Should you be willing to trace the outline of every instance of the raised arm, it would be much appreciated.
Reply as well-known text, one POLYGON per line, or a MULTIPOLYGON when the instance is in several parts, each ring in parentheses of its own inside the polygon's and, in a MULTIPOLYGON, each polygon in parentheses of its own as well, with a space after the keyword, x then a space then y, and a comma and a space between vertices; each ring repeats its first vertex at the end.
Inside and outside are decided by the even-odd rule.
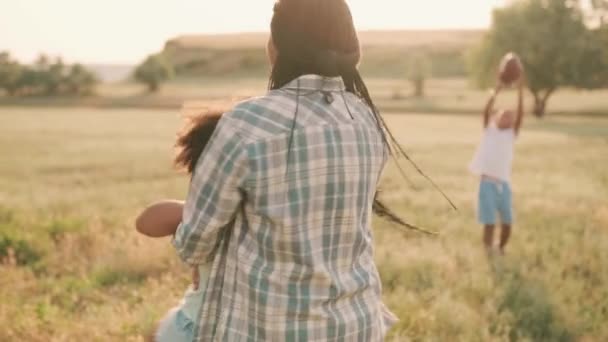
POLYGON ((494 108, 494 105, 496 98, 502 87, 502 83, 498 83, 496 87, 492 91, 489 99, 486 105, 484 110, 483 121, 483 126, 485 129, 488 125, 494 108))
POLYGON ((137 231, 144 235, 155 238, 173 236, 182 220, 182 214, 184 205, 184 201, 166 200, 151 205, 144 210, 138 217, 135 224, 137 231))
POLYGON ((518 87, 518 102, 517 115, 514 126, 515 134, 518 135, 520 131, 520 129, 522 125, 525 113, 524 112, 524 89, 525 81, 524 77, 522 77, 519 82, 518 87))
POLYGON ((248 167, 244 141, 235 127, 239 125, 231 118, 230 114, 226 114, 219 123, 206 149, 200 157, 192 179, 187 199, 184 208, 182 222, 176 232, 173 244, 178 254, 184 262, 192 266, 198 265, 206 262, 220 238, 222 230, 232 221, 242 201, 242 192, 248 167))

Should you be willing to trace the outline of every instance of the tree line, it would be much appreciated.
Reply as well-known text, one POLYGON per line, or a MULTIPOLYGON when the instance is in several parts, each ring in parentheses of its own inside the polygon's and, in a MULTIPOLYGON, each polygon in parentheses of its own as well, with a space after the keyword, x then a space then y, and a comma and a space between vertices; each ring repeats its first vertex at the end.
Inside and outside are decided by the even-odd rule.
MULTIPOLYGON (((588 2, 581 0, 512 0, 507 6, 496 9, 493 14, 492 26, 485 34, 479 46, 468 52, 469 76, 479 87, 486 87, 495 82, 500 59, 508 52, 515 52, 520 56, 526 70, 526 80, 527 86, 534 99, 533 113, 539 117, 545 115, 550 98, 561 88, 565 87, 590 90, 608 87, 608 0, 592 0, 588 2)), ((134 79, 146 85, 150 92, 156 92, 162 83, 172 77, 174 73, 173 65, 165 53, 148 56, 134 72, 134 79)), ((407 76, 414 90, 413 96, 420 97, 424 96, 425 81, 432 75, 433 65, 432 58, 422 50, 409 56, 402 57, 409 62, 407 76)))
POLYGON ((4 90, 7 95, 12 97, 19 96, 38 96, 42 95, 49 96, 65 95, 74 96, 84 96, 93 94, 95 86, 100 82, 95 74, 79 63, 71 64, 65 64, 61 58, 52 59, 44 54, 39 56, 35 63, 30 65, 21 63, 15 59, 7 52, 0 52, 0 90, 4 90))
MULTIPOLYGON (((494 11, 492 25, 478 46, 468 53, 469 75, 479 87, 486 87, 495 82, 499 60, 508 52, 515 52, 520 56, 526 70, 527 86, 534 99, 534 113, 540 117, 545 114, 550 98, 562 88, 595 89, 608 87, 608 0, 593 0, 585 2, 592 7, 586 7, 583 0, 512 0, 509 4, 494 11)), ((51 59, 43 54, 31 65, 21 64, 5 52, 0 54, 0 90, 11 96, 50 95, 87 95, 92 93, 98 81, 94 74, 81 64, 66 65, 60 58, 51 59)), ((132 78, 145 86, 150 93, 158 91, 162 83, 176 75, 176 68, 171 62, 170 54, 160 53, 147 56, 133 72, 132 78)), ((432 65, 433 58, 422 50, 402 58, 410 63, 406 76, 412 83, 415 96, 424 96, 425 80, 432 76, 432 71, 439 65, 432 65)))

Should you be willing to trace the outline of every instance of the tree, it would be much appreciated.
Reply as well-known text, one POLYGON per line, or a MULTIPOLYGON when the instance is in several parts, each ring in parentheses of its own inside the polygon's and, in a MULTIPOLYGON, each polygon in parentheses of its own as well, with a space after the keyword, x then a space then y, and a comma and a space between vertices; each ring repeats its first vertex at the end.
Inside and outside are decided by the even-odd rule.
POLYGON ((424 95, 425 83, 426 79, 430 76, 431 72, 431 62, 429 58, 425 54, 417 53, 410 56, 408 75, 409 80, 411 81, 415 90, 413 94, 417 97, 423 97, 424 95))
POLYGON ((92 94, 95 86, 99 81, 95 75, 80 64, 75 64, 70 67, 68 74, 64 80, 68 93, 74 95, 88 95, 92 94))
POLYGON ((6 93, 10 96, 15 95, 18 89, 18 82, 20 78, 22 73, 22 69, 21 65, 17 62, 13 60, 8 52, 0 52, 0 89, 4 89, 6 93))
POLYGON ((585 48, 582 52, 581 62, 577 71, 574 86, 584 89, 595 89, 608 86, 608 25, 589 30, 584 38, 585 48))
POLYGON ((41 74, 44 85, 46 95, 57 95, 61 93, 65 89, 62 89, 64 85, 66 76, 66 66, 61 58, 57 58, 53 63, 48 66, 47 70, 43 71, 42 76, 41 74))
POLYGON ((600 59, 602 62, 600 77, 602 77, 604 84, 603 82, 602 86, 608 86, 604 83, 608 83, 608 20, 594 32, 595 36, 595 45, 601 48, 600 59))
POLYGON ((581 77, 585 77, 586 80, 579 81, 582 88, 595 88, 608 86, 608 0, 589 0, 590 7, 586 10, 587 18, 587 26, 590 28, 586 38, 586 44, 587 48, 584 52, 583 62, 581 64, 583 72, 581 77))
POLYGON ((23 67, 19 77, 16 83, 17 92, 19 96, 30 95, 34 95, 38 94, 42 91, 43 87, 41 85, 41 76, 39 71, 29 67, 23 67))
POLYGON ((49 57, 42 54, 32 66, 22 65, 12 59, 9 53, 3 51, 0 55, 0 89, 4 89, 9 96, 16 95, 24 96, 31 95, 57 95, 61 94, 74 95, 88 95, 93 93, 94 86, 98 83, 97 77, 90 71, 80 64, 74 64, 70 66, 65 65, 61 58, 57 58, 51 63, 49 57))
POLYGON ((43 71, 49 70, 48 69, 50 65, 50 58, 45 54, 40 54, 35 63, 35 66, 36 70, 43 71))
POLYGON ((39 93, 43 93, 47 95, 56 95, 60 92, 65 70, 65 66, 61 58, 56 58, 54 62, 51 62, 51 58, 44 54, 40 54, 34 65, 33 69, 29 70, 22 81, 23 85, 27 88, 26 92, 30 94, 39 93))
POLYGON ((594 24, 601 26, 608 25, 608 0, 591 0, 591 5, 593 19, 597 22, 594 24))
POLYGON ((601 63, 587 63, 599 51, 594 51, 594 39, 585 24, 585 19, 579 3, 574 0, 522 0, 511 3, 508 7, 495 10, 491 29, 485 36, 481 45, 474 51, 471 65, 474 77, 479 85, 485 86, 495 78, 499 61, 506 52, 513 51, 519 54, 526 70, 528 86, 534 98, 534 114, 540 117, 544 116, 549 98, 560 87, 571 86, 590 89, 603 86, 606 80, 599 81, 591 75, 601 70, 601 63))
POLYGON ((148 56, 145 61, 137 67, 134 73, 134 77, 137 82, 144 84, 148 87, 148 92, 158 92, 161 83, 171 78, 173 74, 173 68, 162 54, 148 56))

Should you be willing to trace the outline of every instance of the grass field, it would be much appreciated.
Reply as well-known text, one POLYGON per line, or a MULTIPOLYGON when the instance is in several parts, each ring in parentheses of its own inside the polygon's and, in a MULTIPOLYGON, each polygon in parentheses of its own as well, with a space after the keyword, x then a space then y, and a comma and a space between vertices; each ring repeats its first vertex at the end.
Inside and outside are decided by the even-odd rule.
MULTIPOLYGON (((484 106, 488 95, 487 91, 476 89, 470 85, 466 79, 459 78, 451 79, 433 79, 428 81, 426 88, 426 96, 422 98, 412 97, 413 91, 411 83, 407 81, 404 72, 403 79, 369 78, 368 85, 378 106, 386 111, 397 112, 411 111, 427 113, 462 114, 476 113, 484 106)), ((261 95, 268 84, 265 78, 244 78, 234 80, 227 78, 206 78, 171 82, 165 85, 159 94, 146 96, 142 94, 141 86, 127 83, 119 84, 105 84, 99 90, 100 95, 110 100, 115 104, 120 101, 131 102, 135 105, 176 108, 184 101, 194 99, 209 101, 223 100, 230 98, 236 99, 261 95)), ((572 115, 587 114, 608 115, 608 90, 587 91, 561 88, 549 102, 548 114, 568 114, 572 115)), ((499 99, 499 106, 515 106, 516 100, 514 91, 507 91, 499 99)), ((526 102, 530 107, 533 102, 531 95, 527 94, 526 102)))
MULTIPOLYGON (((517 224, 507 257, 489 263, 480 247, 480 231, 474 220, 475 179, 465 170, 480 135, 479 119, 469 116, 411 115, 387 115, 388 121, 408 151, 458 205, 460 211, 454 213, 435 191, 408 167, 414 186, 405 185, 392 165, 387 170, 382 184, 384 200, 410 221, 442 233, 436 238, 401 231, 378 219, 375 223, 377 260, 385 288, 385 300, 401 320, 390 335, 396 341, 608 341, 608 119, 598 118, 551 117, 545 121, 529 120, 518 144, 514 178, 517 224)), ((184 196, 188 178, 171 170, 172 141, 180 120, 176 112, 144 110, 24 109, 0 107, 0 257, 0 341, 138 341, 153 328, 155 321, 181 297, 190 277, 174 255, 167 240, 155 241, 136 235, 132 223, 139 209, 155 199, 184 196)))
MULTIPOLYGON (((158 94, 146 94, 142 85, 125 82, 101 84, 97 90, 97 96, 84 98, 39 97, 31 98, 12 98, 0 97, 0 108, 14 106, 43 107, 73 107, 161 109, 172 110, 181 106, 184 101, 197 100, 208 102, 224 102, 228 99, 238 100, 248 97, 261 95, 266 88, 268 80, 262 77, 249 77, 244 74, 234 78, 226 77, 212 77, 175 80, 164 85, 158 94)), ((405 75, 405 70, 395 71, 395 78, 369 78, 367 84, 376 103, 383 111, 396 113, 409 112, 445 114, 466 114, 477 113, 485 104, 489 92, 473 88, 466 79, 461 78, 429 80, 426 87, 426 97, 418 98, 412 96, 413 90, 405 75)), ((586 116, 608 116, 608 90, 585 91, 565 88, 559 89, 549 102, 547 115, 586 116)), ((514 91, 507 91, 499 99, 499 105, 512 107, 516 104, 514 91)), ((527 93, 526 103, 531 108, 534 99, 527 93)))

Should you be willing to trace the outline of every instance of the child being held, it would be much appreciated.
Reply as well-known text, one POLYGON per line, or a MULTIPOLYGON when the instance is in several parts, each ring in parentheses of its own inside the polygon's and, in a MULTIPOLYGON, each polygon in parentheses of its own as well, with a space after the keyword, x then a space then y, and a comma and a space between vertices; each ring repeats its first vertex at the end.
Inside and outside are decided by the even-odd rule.
MULTIPOLYGON (((153 338, 154 342, 177 342, 194 340, 197 317, 205 295, 206 286, 209 274, 209 264, 203 264, 193 271, 193 284, 186 292, 180 304, 169 311, 161 321, 153 338)), ((219 111, 208 111, 200 115, 189 118, 188 124, 179 135, 176 144, 177 154, 174 160, 176 167, 184 169, 192 176, 199 158, 210 140, 223 112, 219 111)), ((169 237, 174 235, 182 219, 184 201, 166 200, 154 204, 145 209, 136 220, 136 227, 138 232, 153 238, 169 237)))
MULTIPOLYGON (((171 342, 192 341, 195 336, 195 330, 197 326, 197 317, 204 299, 210 268, 210 264, 203 264, 193 271, 193 284, 186 292, 180 304, 169 311, 161 321, 153 338, 154 342, 171 342)), ((183 131, 178 136, 176 146, 178 151, 175 160, 175 164, 178 168, 186 170, 192 178, 199 159, 205 148, 208 144, 218 123, 224 111, 212 110, 204 113, 191 117, 183 131)), ((138 232, 153 238, 160 238, 173 236, 181 222, 184 202, 175 200, 165 200, 154 204, 145 209, 137 218, 136 225, 138 232)), ((376 198, 373 204, 373 210, 374 214, 400 226, 410 229, 424 231, 405 222, 395 214, 385 205, 376 198)))

